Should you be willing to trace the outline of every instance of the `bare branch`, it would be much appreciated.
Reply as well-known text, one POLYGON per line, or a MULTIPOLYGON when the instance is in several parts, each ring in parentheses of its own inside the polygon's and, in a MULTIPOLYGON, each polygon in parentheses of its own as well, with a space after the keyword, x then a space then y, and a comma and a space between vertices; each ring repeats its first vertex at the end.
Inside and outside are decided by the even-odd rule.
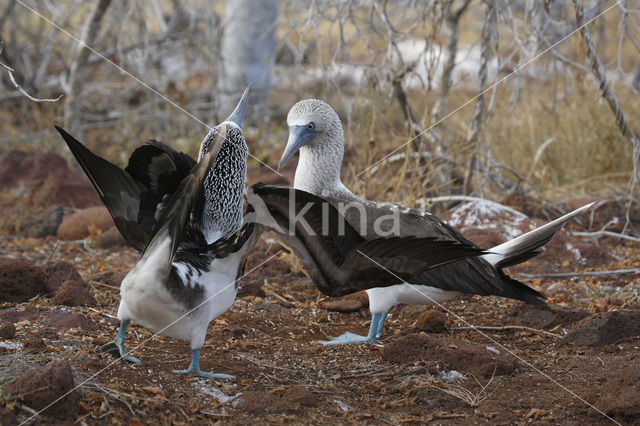
MULTIPOLYGON (((609 86, 602 62, 599 59, 596 53, 596 49, 592 40, 590 32, 584 20, 584 10, 581 2, 577 0, 573 0, 576 10, 576 21, 587 50, 587 57, 591 64, 591 69, 598 83, 603 96, 609 105, 616 118, 616 122, 623 135, 629 142, 633 151, 633 173, 629 187, 629 192, 631 193, 638 179, 638 164, 640 161, 640 141, 627 122, 626 117, 615 94, 609 86)), ((625 227, 630 224, 629 212, 631 205, 629 204, 627 209, 626 216, 627 221, 625 227)))
MULTIPOLYGON (((31 95, 22 88, 20 84, 19 85, 14 76, 14 69, 5 64, 0 60, 0 66, 7 70, 10 79, 15 88, 26 97, 30 100, 36 102, 57 102, 62 98, 62 94, 57 98, 53 99, 45 98, 37 98, 31 95)), ((4 49, 0 46, 0 52, 4 49)))

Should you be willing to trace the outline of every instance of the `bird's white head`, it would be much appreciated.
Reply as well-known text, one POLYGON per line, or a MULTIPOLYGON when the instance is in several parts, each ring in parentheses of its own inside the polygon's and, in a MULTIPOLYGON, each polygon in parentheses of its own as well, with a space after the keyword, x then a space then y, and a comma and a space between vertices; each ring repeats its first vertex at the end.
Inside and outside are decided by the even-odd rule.
POLYGON ((340 119, 337 113, 326 102, 316 99, 308 99, 296 103, 288 113, 287 122, 289 129, 289 135, 287 145, 282 155, 278 168, 282 169, 295 153, 300 150, 300 158, 296 173, 296 188, 301 180, 309 180, 313 172, 313 180, 324 181, 327 185, 335 182, 336 178, 339 182, 339 175, 344 153, 344 135, 340 119), (303 176, 309 174, 308 178, 303 176))

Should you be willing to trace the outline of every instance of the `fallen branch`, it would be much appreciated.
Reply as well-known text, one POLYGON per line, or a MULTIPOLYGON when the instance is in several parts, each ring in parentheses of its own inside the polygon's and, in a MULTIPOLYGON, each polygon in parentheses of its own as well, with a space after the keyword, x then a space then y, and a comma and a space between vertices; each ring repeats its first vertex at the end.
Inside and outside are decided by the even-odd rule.
POLYGON ((625 269, 602 271, 587 271, 575 273, 556 273, 538 274, 534 274, 520 273, 519 275, 526 278, 574 278, 588 276, 606 276, 619 275, 636 274, 640 274, 640 268, 635 268, 631 269, 625 269))
POLYGON ((505 326, 469 326, 451 327, 454 329, 465 329, 484 330, 501 331, 513 329, 530 331, 532 332, 545 334, 554 337, 559 338, 563 337, 561 335, 543 330, 525 326, 517 325, 509 325, 505 326))
POLYGON ((582 237, 593 238, 597 238, 605 236, 623 239, 635 242, 640 242, 640 238, 630 236, 625 234, 610 231, 602 230, 601 231, 591 232, 571 232, 571 235, 582 237))

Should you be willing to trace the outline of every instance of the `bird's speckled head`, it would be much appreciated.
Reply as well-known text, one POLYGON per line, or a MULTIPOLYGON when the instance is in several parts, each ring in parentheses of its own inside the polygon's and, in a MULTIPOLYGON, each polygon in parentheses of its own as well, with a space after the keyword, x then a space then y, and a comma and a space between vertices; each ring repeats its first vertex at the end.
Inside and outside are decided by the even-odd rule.
POLYGON ((205 202, 202 218, 202 233, 209 244, 226 235, 237 230, 242 223, 243 196, 246 179, 246 162, 248 154, 248 148, 241 128, 248 97, 249 88, 248 87, 237 107, 223 123, 213 128, 205 138, 200 146, 199 160, 215 146, 216 136, 224 126, 226 133, 226 137, 221 145, 216 160, 207 172, 204 183, 205 202))
POLYGON ((209 149, 222 124, 227 124, 227 135, 226 135, 228 143, 235 143, 242 144, 246 151, 246 143, 242 129, 242 125, 248 101, 251 86, 248 86, 245 90, 240 100, 234 110, 224 122, 212 129, 205 137, 200 147, 198 162, 209 149))
POLYGON ((344 152, 344 135, 339 115, 326 103, 317 99, 307 99, 299 102, 292 107, 288 115, 287 122, 289 126, 289 138, 279 164, 279 170, 283 167, 297 151, 300 151, 294 182, 294 187, 313 193, 319 194, 325 186, 343 187, 340 181, 340 173, 344 152))

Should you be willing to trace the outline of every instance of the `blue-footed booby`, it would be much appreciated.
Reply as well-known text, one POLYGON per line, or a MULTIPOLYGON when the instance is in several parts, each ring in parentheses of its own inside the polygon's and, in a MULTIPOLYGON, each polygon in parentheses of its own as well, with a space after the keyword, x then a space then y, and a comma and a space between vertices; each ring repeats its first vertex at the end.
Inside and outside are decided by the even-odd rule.
MULTIPOLYGON (((353 227, 340 211, 342 206, 335 207, 321 197, 301 190, 257 183, 247 190, 247 198, 250 208, 245 216, 245 223, 255 222, 257 227, 266 227, 279 233, 303 263, 317 288, 324 294, 335 297, 375 287, 393 285, 411 279, 424 271, 462 259, 478 256, 486 252, 467 242, 440 238, 432 235, 421 237, 378 237, 366 238, 353 227), (366 259, 374 259, 376 264, 366 259)), ((394 216, 381 216, 386 221, 394 216)))
MULTIPOLYGON (((318 195, 335 206, 360 204, 359 208, 339 208, 349 223, 365 238, 372 238, 382 233, 399 237, 431 237, 456 241, 462 244, 477 247, 454 229, 433 215, 413 209, 409 209, 396 204, 368 201, 356 196, 341 183, 340 174, 344 151, 344 134, 339 116, 327 103, 316 99, 302 100, 294 105, 288 113, 289 138, 279 164, 280 169, 288 162, 295 152, 300 152, 294 180, 294 188, 318 195), (394 212, 399 215, 398 226, 394 229, 375 226, 379 218, 394 212)), ((384 322, 389 310, 397 304, 434 304, 453 299, 462 293, 500 296, 537 304, 544 304, 544 296, 535 290, 508 276, 502 269, 525 261, 538 254, 537 249, 546 244, 565 222, 589 208, 589 204, 519 237, 487 250, 486 254, 476 257, 472 257, 425 271, 401 284, 367 289, 372 317, 368 336, 362 336, 351 333, 346 333, 330 341, 320 342, 327 345, 374 342, 381 337, 384 322)))
POLYGON ((174 372, 213 378, 233 378, 228 375, 200 371, 199 358, 209 322, 229 308, 237 293, 237 279, 242 273, 245 261, 257 238, 252 225, 242 226, 244 191, 248 150, 241 126, 247 101, 248 88, 235 110, 224 122, 211 130, 201 144, 197 163, 187 155, 154 141, 140 147, 133 153, 125 171, 95 155, 62 129, 57 128, 92 182, 126 240, 135 247, 144 249, 140 259, 121 284, 121 300, 118 312, 121 325, 115 341, 121 356, 131 362, 141 362, 126 353, 124 343, 127 326, 133 320, 156 333, 191 341, 192 359, 188 369, 174 372))

